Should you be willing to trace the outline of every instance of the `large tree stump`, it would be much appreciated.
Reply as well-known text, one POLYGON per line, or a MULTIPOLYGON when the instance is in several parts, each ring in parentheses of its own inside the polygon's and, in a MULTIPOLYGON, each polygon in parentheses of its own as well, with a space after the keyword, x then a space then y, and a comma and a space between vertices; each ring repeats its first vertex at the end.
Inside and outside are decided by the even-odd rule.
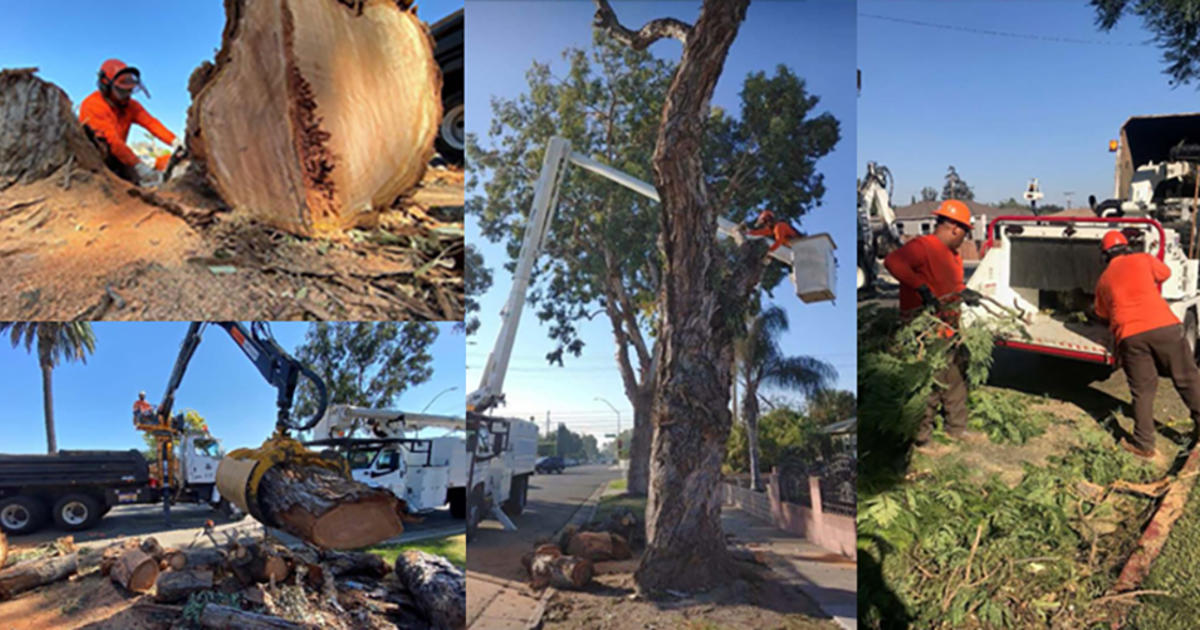
POLYGON ((18 182, 31 182, 47 177, 71 161, 71 168, 95 171, 103 167, 103 159, 100 152, 87 138, 82 125, 72 112, 72 104, 64 91, 57 86, 34 76, 35 68, 0 70, 0 192, 18 182))
POLYGON ((132 592, 143 593, 149 591, 156 581, 159 574, 158 563, 149 555, 136 548, 124 552, 111 567, 109 575, 112 580, 132 592))
POLYGON ((416 550, 406 550, 397 558, 395 570, 398 576, 409 592, 413 601, 435 628, 458 629, 466 626, 466 598, 464 573, 443 557, 416 550))
POLYGON ((272 525, 319 547, 327 549, 352 549, 364 547, 398 535, 403 531, 399 500, 388 490, 371 487, 344 477, 331 470, 315 466, 292 466, 281 464, 272 467, 264 474, 258 488, 259 507, 272 525))
POLYGON ((43 558, 20 563, 0 572, 0 600, 8 599, 20 592, 65 578, 78 570, 77 553, 72 553, 67 555, 43 558))
POLYGON ((394 0, 281 0, 270 2, 225 1, 226 23, 221 47, 213 65, 207 62, 195 70, 188 85, 194 100, 189 110, 187 139, 194 158, 202 161, 213 188, 236 210, 283 230, 302 235, 331 234, 370 221, 385 207, 420 181, 431 155, 441 116, 441 76, 432 54, 433 43, 426 26, 394 0))
POLYGON ((193 593, 213 588, 213 575, 212 571, 186 570, 184 571, 170 571, 162 573, 158 576, 155 585, 155 600, 164 603, 178 602, 185 599, 193 593))
POLYGON ((231 628, 236 628, 244 630, 307 630, 315 627, 308 624, 297 624, 277 617, 244 611, 236 608, 209 603, 205 605, 200 614, 199 619, 201 627, 217 630, 225 630, 231 628))

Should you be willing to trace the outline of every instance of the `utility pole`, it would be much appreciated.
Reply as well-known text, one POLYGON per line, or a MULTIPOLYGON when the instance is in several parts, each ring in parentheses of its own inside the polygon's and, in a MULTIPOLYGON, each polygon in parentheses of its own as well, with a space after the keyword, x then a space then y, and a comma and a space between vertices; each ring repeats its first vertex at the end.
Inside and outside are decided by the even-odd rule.
POLYGON ((549 409, 546 412, 545 426, 546 436, 549 437, 550 435, 551 417, 550 419, 551 413, 549 409))

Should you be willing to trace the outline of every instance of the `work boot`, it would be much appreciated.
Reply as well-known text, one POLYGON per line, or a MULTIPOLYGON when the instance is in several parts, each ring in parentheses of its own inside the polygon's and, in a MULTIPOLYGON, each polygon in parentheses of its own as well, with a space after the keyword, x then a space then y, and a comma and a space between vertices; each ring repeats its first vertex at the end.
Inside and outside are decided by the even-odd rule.
POLYGON ((1120 442, 1120 446, 1129 452, 1141 458, 1148 460, 1153 460, 1157 455, 1157 451, 1153 448, 1146 450, 1140 448, 1123 438, 1120 442))

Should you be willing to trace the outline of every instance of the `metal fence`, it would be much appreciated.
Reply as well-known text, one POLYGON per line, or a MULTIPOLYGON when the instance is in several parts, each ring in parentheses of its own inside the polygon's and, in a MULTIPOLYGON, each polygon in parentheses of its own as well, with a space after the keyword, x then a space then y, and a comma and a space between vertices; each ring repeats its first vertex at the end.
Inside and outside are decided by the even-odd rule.
POLYGON ((827 460, 814 461, 798 458, 789 458, 782 461, 778 469, 781 500, 801 505, 811 505, 810 477, 817 477, 819 481, 820 497, 823 511, 848 515, 852 516, 856 514, 856 481, 857 463, 854 457, 840 453, 827 460))

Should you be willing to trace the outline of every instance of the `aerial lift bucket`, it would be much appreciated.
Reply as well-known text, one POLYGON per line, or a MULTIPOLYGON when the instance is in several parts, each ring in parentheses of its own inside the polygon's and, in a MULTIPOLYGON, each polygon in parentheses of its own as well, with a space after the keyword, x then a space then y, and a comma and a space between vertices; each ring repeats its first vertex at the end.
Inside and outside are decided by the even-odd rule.
POLYGON ((827 232, 794 239, 791 243, 791 279, 798 297, 805 303, 810 303, 833 300, 835 296, 836 282, 836 263, 834 255, 835 244, 827 232))

